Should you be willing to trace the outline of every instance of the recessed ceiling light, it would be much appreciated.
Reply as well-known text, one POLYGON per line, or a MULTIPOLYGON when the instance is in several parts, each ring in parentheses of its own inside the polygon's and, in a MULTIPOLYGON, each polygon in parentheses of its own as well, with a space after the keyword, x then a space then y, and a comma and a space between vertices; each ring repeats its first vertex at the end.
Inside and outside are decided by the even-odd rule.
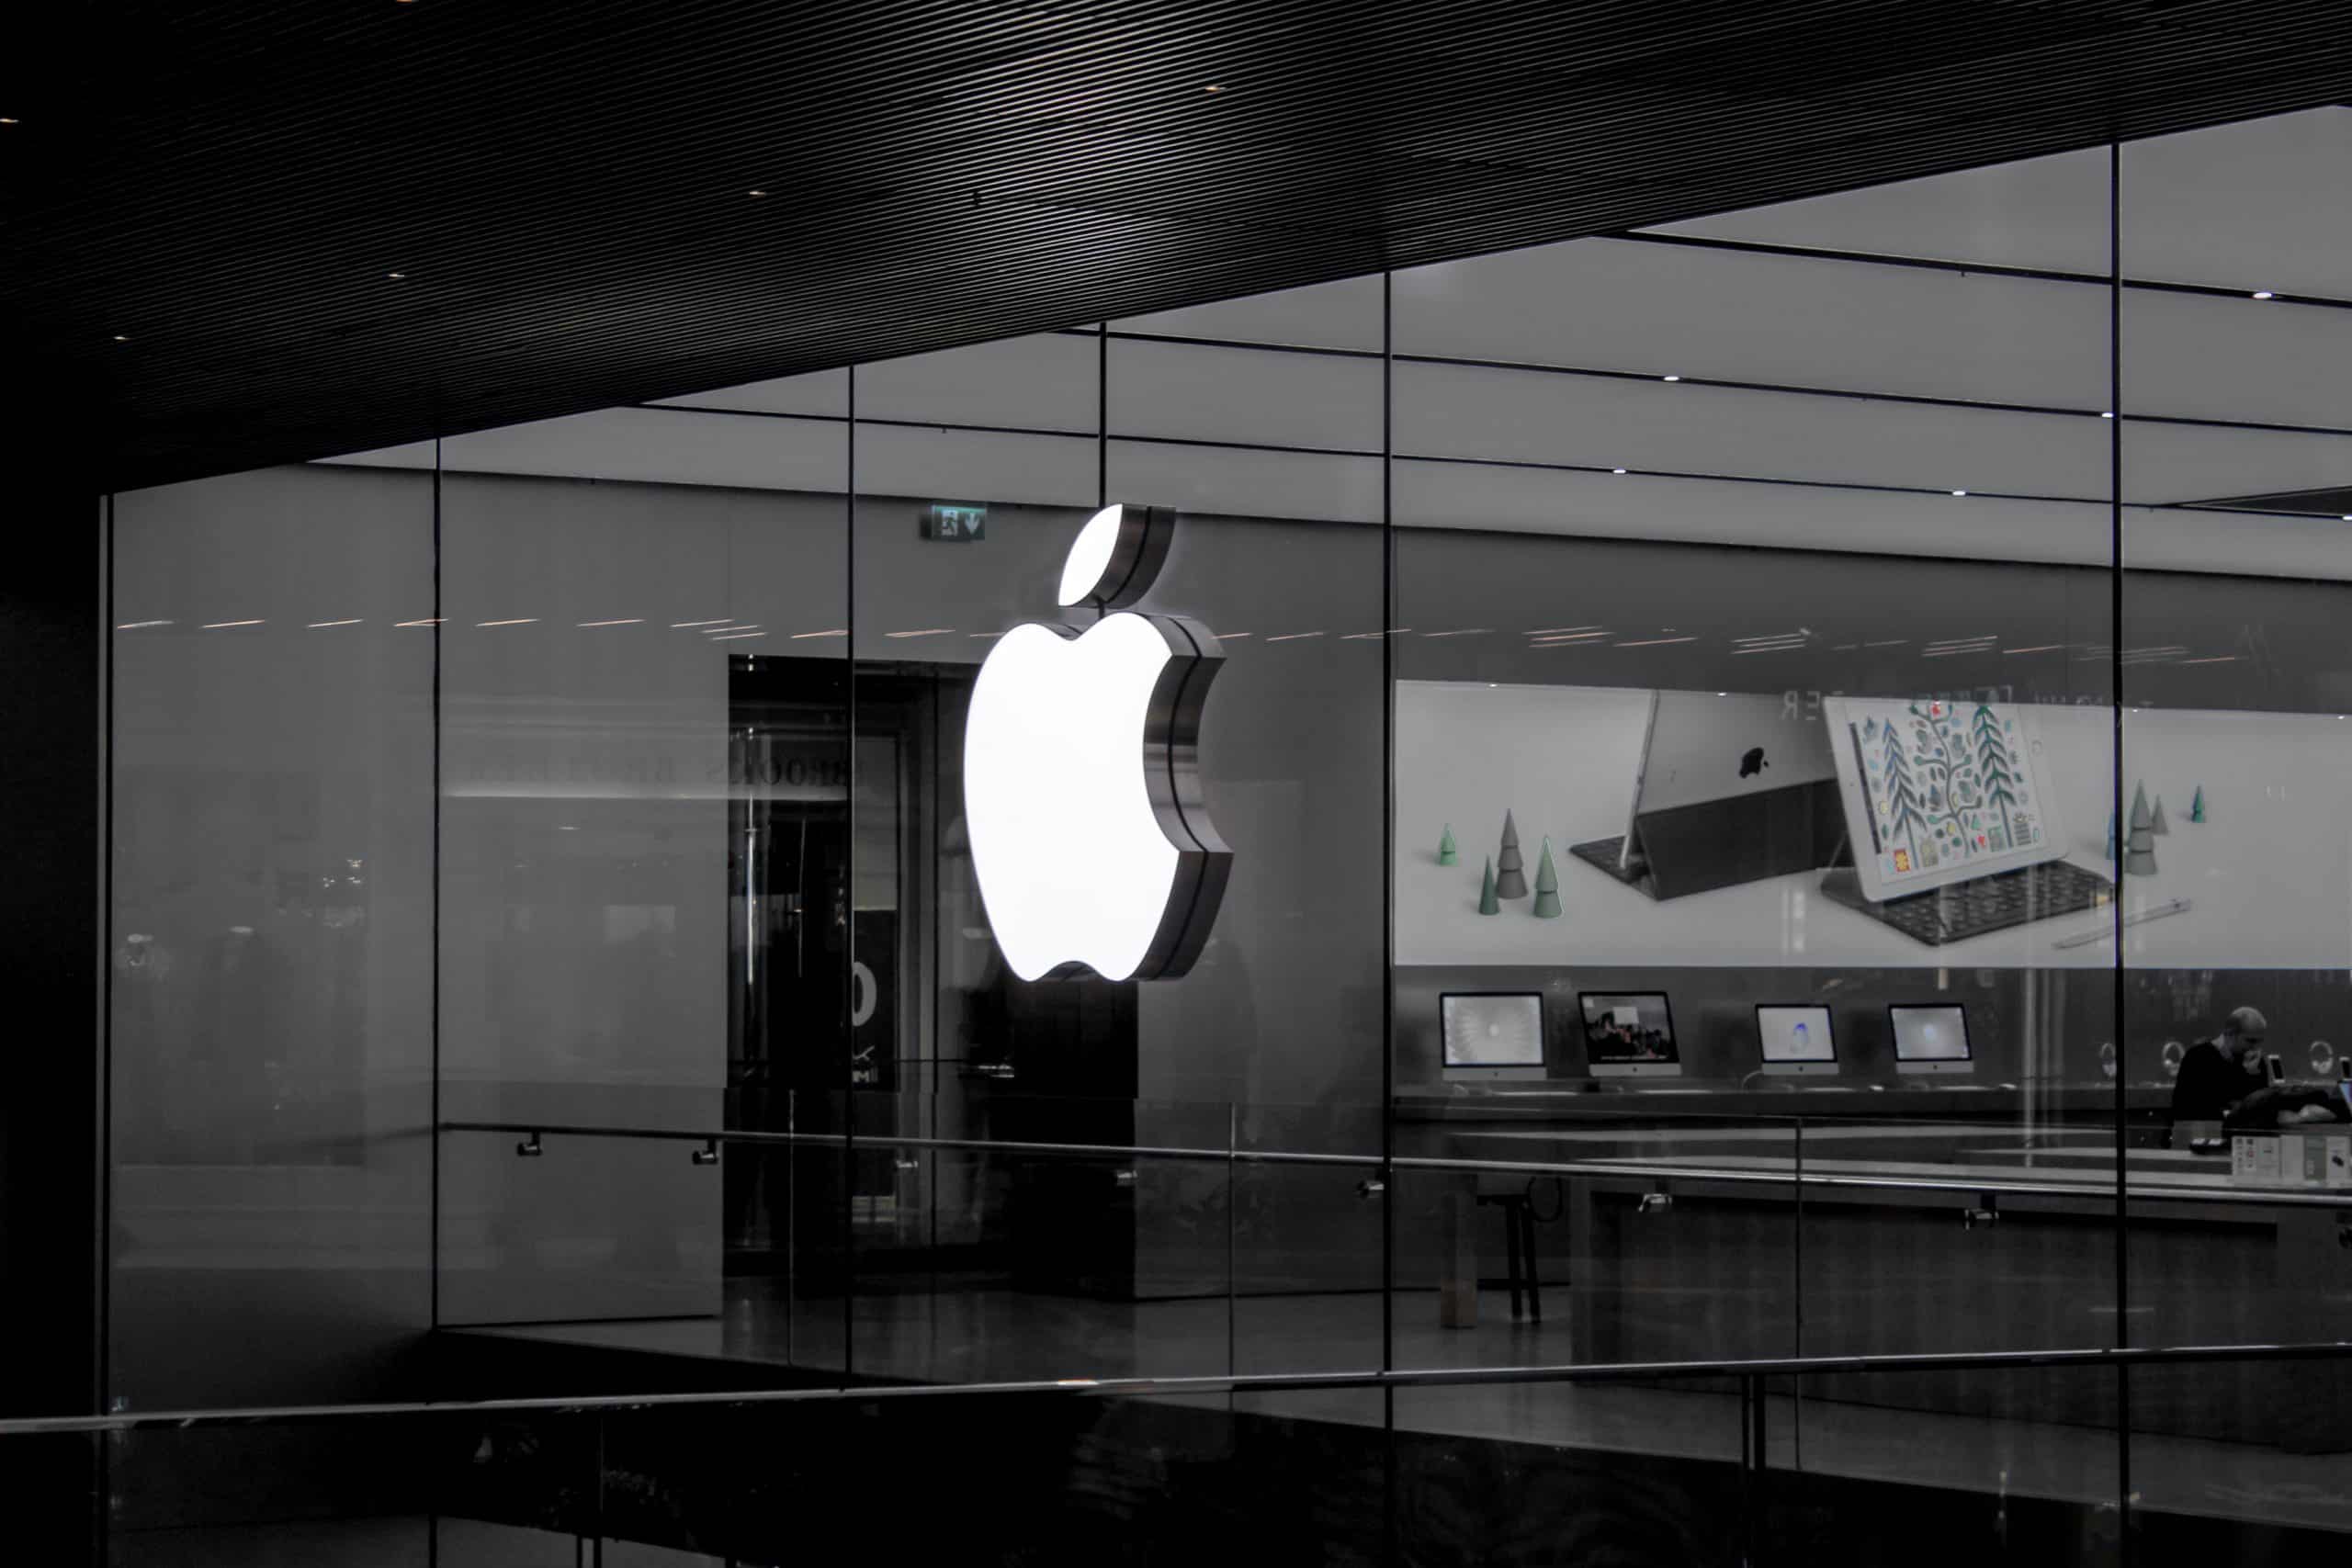
POLYGON ((2341 514, 2340 520, 2347 522, 2352 522, 2352 514, 2341 514))
POLYGON ((0 125, 13 125, 19 124, 20 120, 14 117, 0 117, 0 125))
POLYGON ((747 195, 752 197, 763 197, 770 194, 764 189, 755 189, 748 190, 747 195))
POLYGON ((1954 489, 1950 493, 1955 497, 1965 497, 1969 492, 1963 489, 1954 489))
POLYGON ((1612 468, 1612 473, 1616 475, 1624 475, 1628 473, 1628 469, 1622 467, 1612 468))
POLYGON ((2102 411, 2099 417, 2106 420, 2112 420, 2117 417, 2114 412, 2110 411, 2102 411))
POLYGON ((126 343, 131 341, 126 334, 113 334, 112 341, 119 343, 126 343))
POLYGON ((2251 296, 2255 300, 2267 300, 2274 298, 2273 291, 2264 289, 2254 291, 2251 296))
POLYGON ((397 280, 405 279, 408 276, 405 272, 398 271, 387 272, 386 276, 389 279, 397 280))
POLYGON ((1678 374, 1669 374, 1662 377, 1662 379, 1667 382, 1679 382, 1682 378, 1678 374))
POLYGON ((1204 92, 1211 94, 1220 93, 1224 90, 1220 85, 1209 85, 1204 87, 1204 92))

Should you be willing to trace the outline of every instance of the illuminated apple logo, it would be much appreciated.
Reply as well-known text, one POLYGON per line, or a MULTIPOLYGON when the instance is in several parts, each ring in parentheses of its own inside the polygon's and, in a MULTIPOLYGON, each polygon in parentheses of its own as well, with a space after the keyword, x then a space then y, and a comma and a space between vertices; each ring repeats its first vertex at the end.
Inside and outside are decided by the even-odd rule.
POLYGON ((1083 526, 1066 558, 1058 598, 1063 606, 1092 605, 1100 617, 1088 628, 1026 623, 1003 635, 981 667, 970 698, 964 752, 966 820, 976 873, 989 925, 1011 969, 1024 980, 1095 974, 1113 980, 1180 977, 1199 956, 1220 904, 1232 857, 1207 818, 1196 773, 1198 725, 1223 652, 1207 628, 1182 616, 1123 612, 1144 595, 1164 562, 1176 518, 1170 510, 1114 503, 1083 526))

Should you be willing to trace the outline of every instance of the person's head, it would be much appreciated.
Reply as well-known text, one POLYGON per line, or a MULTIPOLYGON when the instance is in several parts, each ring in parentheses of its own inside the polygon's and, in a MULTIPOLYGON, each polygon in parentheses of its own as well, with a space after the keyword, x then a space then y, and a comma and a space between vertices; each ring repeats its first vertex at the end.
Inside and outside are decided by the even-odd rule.
POLYGON ((2224 1054, 2233 1058, 2245 1071, 2252 1072, 2259 1070, 2267 1029, 2267 1021, 2259 1010, 2250 1006, 2241 1006, 2228 1014, 2221 1032, 2221 1044, 2224 1054))

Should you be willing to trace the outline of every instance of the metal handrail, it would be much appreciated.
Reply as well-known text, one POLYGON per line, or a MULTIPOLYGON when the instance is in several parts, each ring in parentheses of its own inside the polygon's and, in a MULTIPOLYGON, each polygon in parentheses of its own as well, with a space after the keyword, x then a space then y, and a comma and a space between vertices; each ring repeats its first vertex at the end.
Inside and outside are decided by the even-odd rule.
POLYGON ((237 1427, 297 1421, 665 1409, 673 1407, 849 1403, 1018 1394, 1136 1397, 1317 1390, 1476 1386, 1511 1383, 1590 1383, 1984 1371, 2352 1359, 2352 1341, 2313 1341, 2283 1344, 2104 1348, 1745 1359, 1722 1360, 1120 1378, 1077 1378, 965 1384, 898 1383, 799 1389, 210 1409, 0 1419, 0 1437, 237 1427))
MULTIPOLYGON (((440 1123, 445 1132, 650 1140, 717 1144, 849 1145, 1109 1159, 1144 1158, 1492 1174, 1697 1181, 1746 1186, 2111 1199, 2115 1183, 1861 1174, 1808 1169, 1781 1173, 1694 1165, 1631 1164, 1621 1160, 1491 1160, 1424 1156, 1393 1156, 1177 1145, 1132 1145, 941 1137, 910 1134, 666 1129, 535 1122, 450 1122, 440 1123)), ((2133 1187, 2125 1182, 2123 1195, 2136 1201, 2352 1209, 2352 1190, 2253 1190, 2233 1187, 2133 1187)))

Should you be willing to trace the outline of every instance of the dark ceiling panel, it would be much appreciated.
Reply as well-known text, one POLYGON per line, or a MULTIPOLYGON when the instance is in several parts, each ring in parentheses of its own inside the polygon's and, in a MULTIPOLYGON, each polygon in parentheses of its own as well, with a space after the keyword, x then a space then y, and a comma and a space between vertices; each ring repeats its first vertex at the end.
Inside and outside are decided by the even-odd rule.
POLYGON ((1368 6, 1228 0, 875 0, 794 5, 741 0, 187 0, 68 7, 62 32, 1 60, 0 333, 20 395, 74 413, 104 481, 126 486, 308 457, 1637 225, 2342 99, 2352 95, 2352 50, 2335 4, 1833 1, 1742 7, 1482 0, 1368 6))

